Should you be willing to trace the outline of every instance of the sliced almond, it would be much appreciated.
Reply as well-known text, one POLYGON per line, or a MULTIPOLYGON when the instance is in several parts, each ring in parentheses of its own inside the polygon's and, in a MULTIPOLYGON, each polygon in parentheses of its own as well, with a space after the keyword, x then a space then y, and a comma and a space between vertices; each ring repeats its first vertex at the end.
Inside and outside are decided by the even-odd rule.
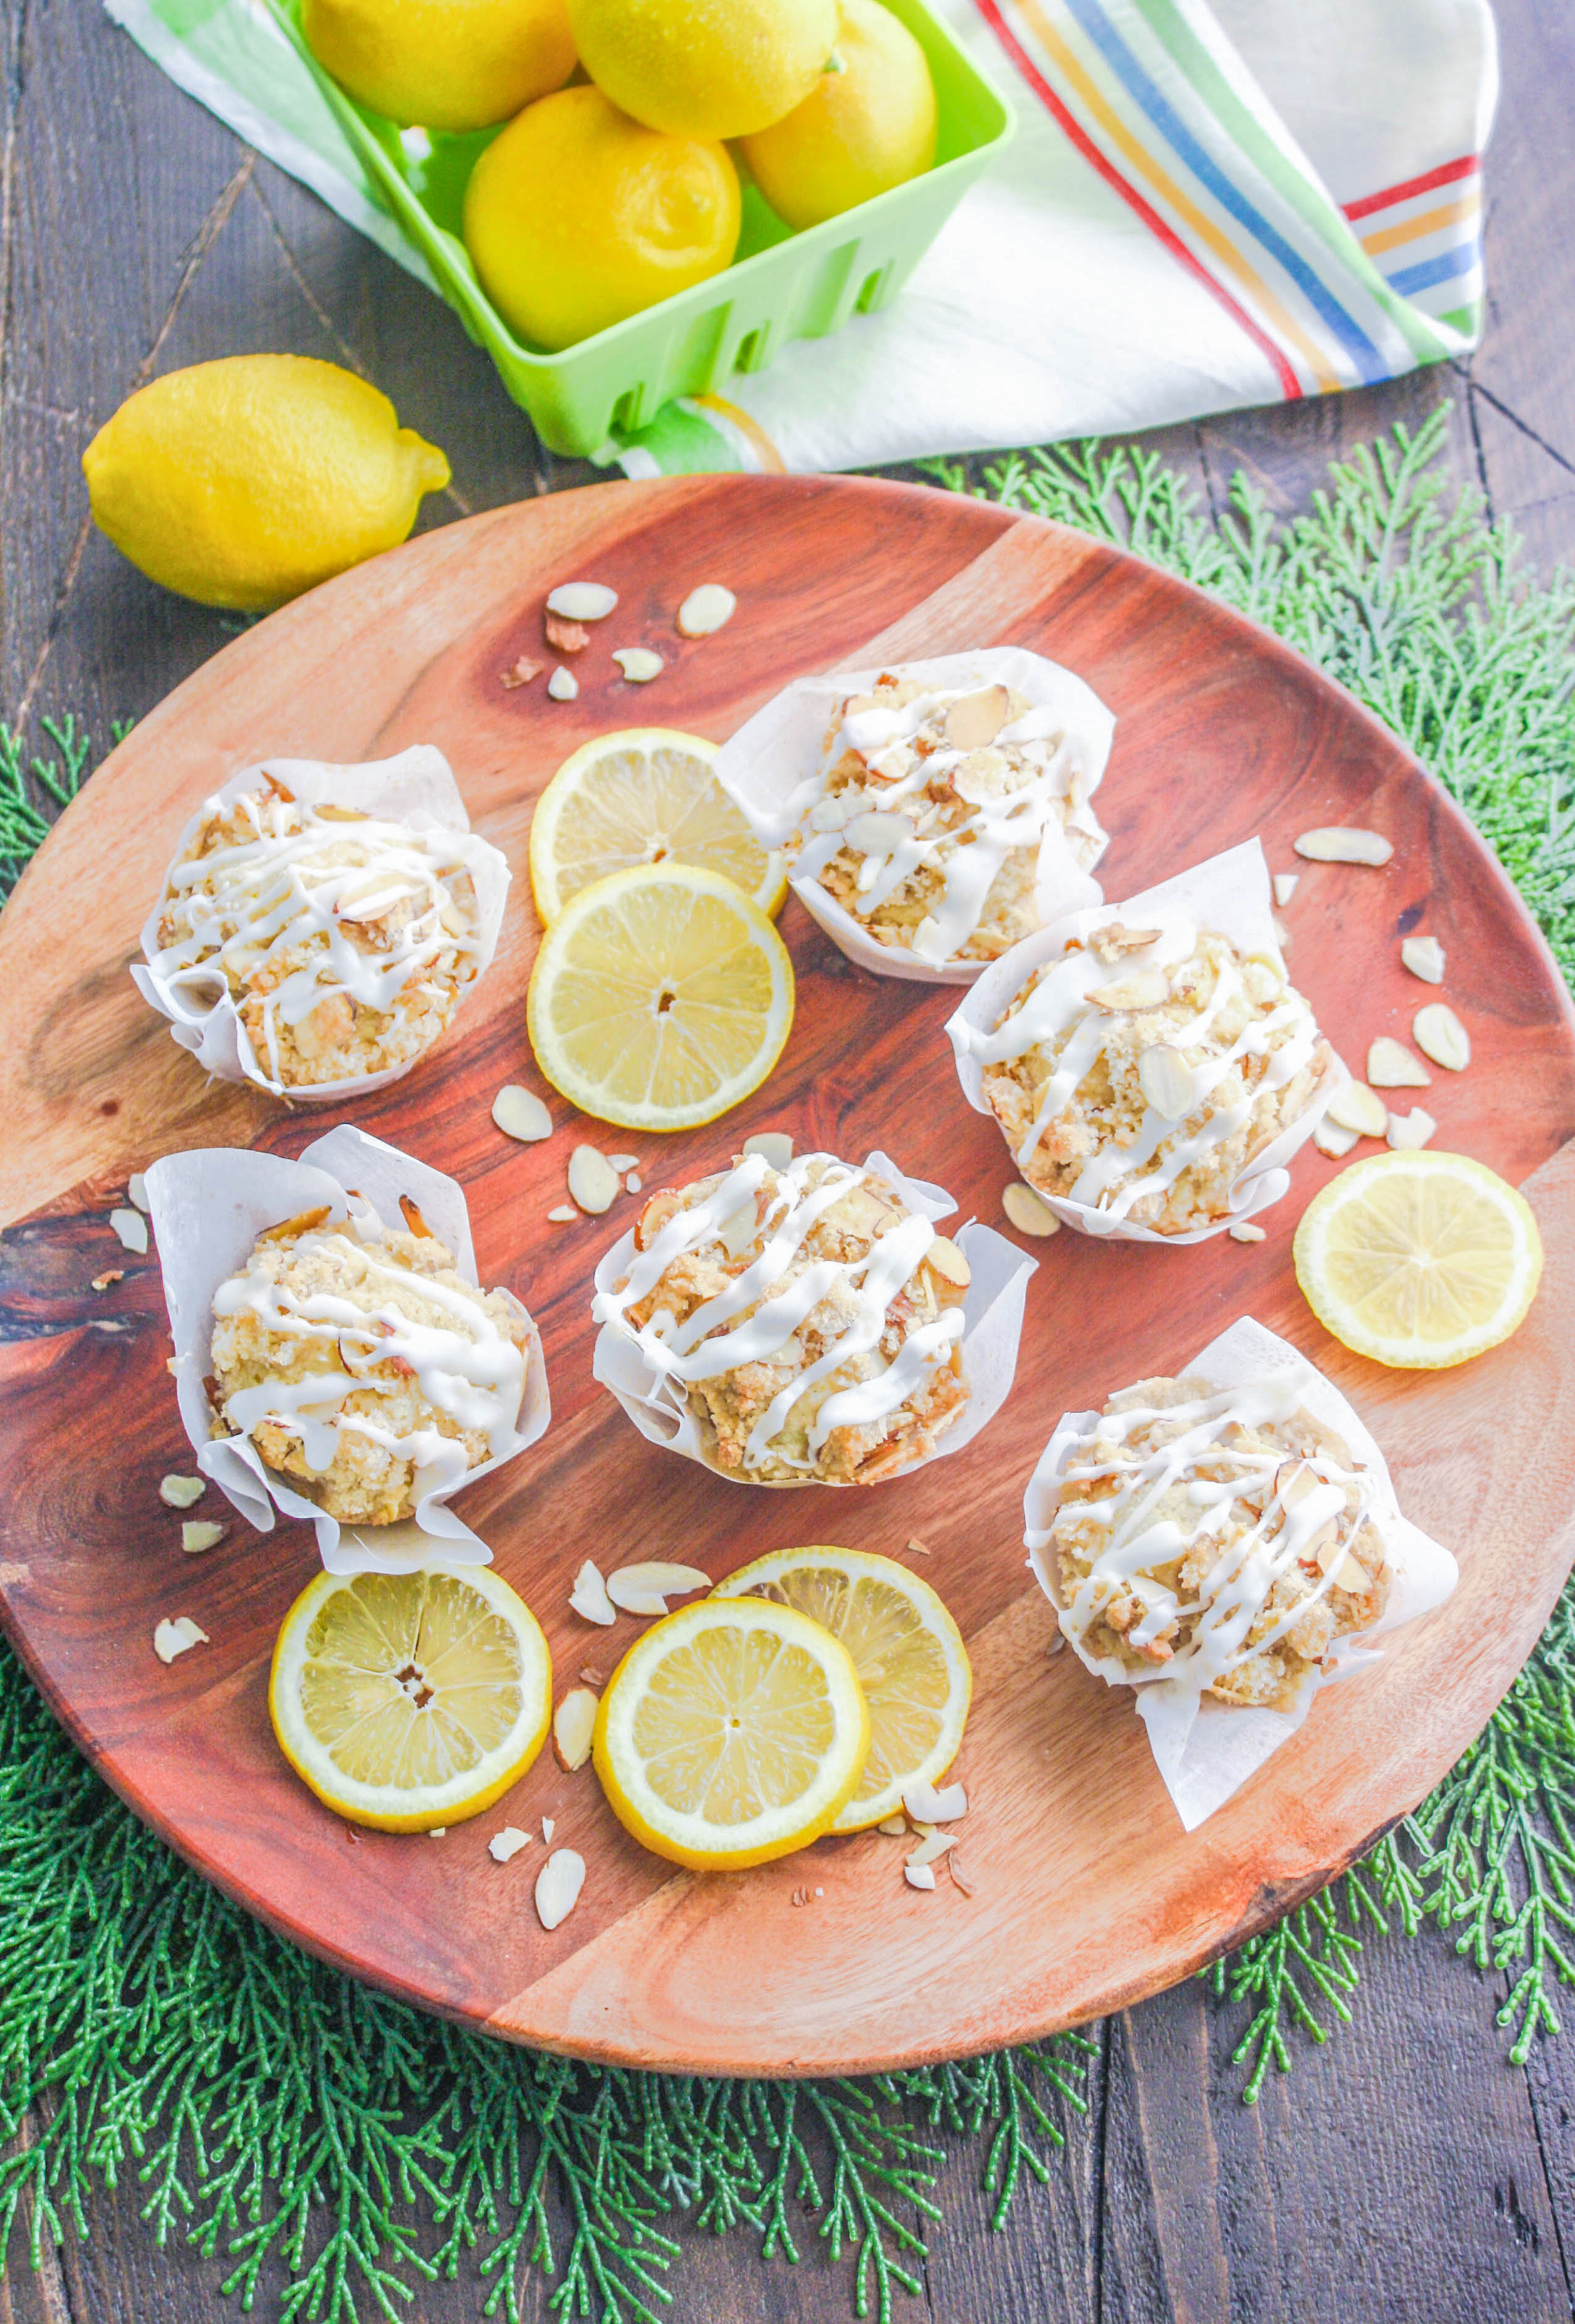
POLYGON ((552 1729, 554 1753, 565 1772, 576 1772, 590 1757, 599 1698, 585 1686, 570 1689, 562 1698, 553 1714, 552 1729))
POLYGON ((124 1279, 125 1270, 122 1268, 111 1268, 103 1271, 90 1279, 90 1287, 96 1292, 102 1293, 124 1279))
POLYGON ((1437 1121, 1421 1107, 1414 1106, 1405 1117, 1393 1112, 1388 1116, 1387 1144, 1394 1150, 1415 1150, 1426 1146, 1437 1130, 1437 1121))
POLYGON ((589 645, 590 632, 583 624, 557 614, 548 609, 544 617, 544 632, 547 644, 557 652, 571 655, 583 651, 589 645))
POLYGON ((1380 1138, 1385 1135, 1387 1122, 1387 1111, 1382 1100, 1368 1084, 1353 1077, 1338 1089, 1326 1108, 1325 1119, 1362 1137, 1380 1138))
POLYGON ((547 692, 553 700, 565 701, 576 699, 579 690, 578 682, 571 671, 562 665, 555 669, 548 682, 547 692))
POLYGON ((1336 1587, 1353 1595, 1365 1596, 1372 1588, 1372 1579, 1353 1554, 1347 1552, 1332 1578, 1336 1587))
POLYGON ((594 1214, 604 1213, 622 1190, 619 1176, 600 1150, 587 1144, 576 1148, 567 1167, 568 1192, 582 1211, 594 1214))
POLYGON ((510 1825, 503 1828, 492 1838, 488 1844, 488 1853, 494 1861, 500 1864, 506 1864, 523 1849, 531 1844, 531 1835, 517 1827, 510 1825))
POLYGON ((511 667, 501 674, 500 682, 506 690, 512 690, 528 684, 539 675, 544 664, 521 654, 511 667))
POLYGON ((619 601, 618 593, 606 586, 585 582, 572 582, 557 586, 546 598, 547 611, 574 622, 594 622, 603 619, 613 611, 619 601))
POLYGON ((496 1126, 507 1136, 520 1142, 539 1142, 551 1136, 555 1126, 548 1108, 539 1096, 520 1085, 509 1084, 500 1089, 492 1107, 492 1117, 496 1126))
POLYGON ((969 1880, 964 1877, 959 1858, 954 1851, 947 1858, 947 1868, 953 1886, 966 1897, 972 1899, 974 1891, 969 1880))
POLYGON ((327 1222, 331 1214, 331 1205, 321 1204, 263 1230, 258 1238, 260 1241, 290 1240, 314 1231, 327 1222))
POLYGON ((1266 1239, 1266 1230, 1249 1221, 1241 1221, 1232 1225, 1228 1231, 1230 1238, 1240 1243, 1248 1244, 1261 1242, 1266 1239))
POLYGON ((1322 1481, 1316 1472, 1305 1460, 1296 1459, 1281 1463, 1274 1477, 1274 1493, 1285 1508, 1294 1508, 1317 1489, 1322 1481))
POLYGON ((966 752, 990 745, 1007 721, 1009 706, 1009 689, 1003 685, 996 684, 954 700, 947 708, 944 724, 946 742, 951 748, 966 752))
POLYGON ((582 1214, 571 1205, 553 1206, 546 1214, 550 1222, 558 1223, 568 1223, 576 1222, 582 1214))
POLYGON ((541 1833, 544 1845, 550 1846, 556 1829, 556 1820, 548 1816, 541 1818, 541 1833))
POLYGON ((1013 1182, 1003 1190, 1002 1209, 1009 1222, 1020 1232, 1035 1237, 1046 1237, 1058 1231, 1062 1222, 1036 1191, 1022 1182, 1013 1182))
POLYGON ((925 1261, 933 1271, 958 1288, 966 1288, 972 1281, 972 1270, 968 1260, 954 1242, 946 1236, 936 1234, 925 1255, 925 1261))
POLYGON ((137 1255, 144 1255, 149 1248, 149 1230, 147 1218, 137 1209, 116 1208, 110 1213, 109 1223, 124 1249, 137 1255))
POLYGON ((160 1499, 169 1507, 179 1509, 189 1508, 201 1498, 206 1489, 206 1480, 201 1477, 170 1474, 161 1479, 159 1489, 160 1499))
POLYGON ((222 1525, 210 1520, 188 1520, 183 1523, 181 1532, 181 1546, 183 1553, 190 1554, 203 1554, 216 1546, 224 1538, 226 1527, 222 1525))
POLYGON ((653 1561, 621 1567, 607 1578, 606 1588, 613 1605, 630 1613, 661 1616, 668 1611, 668 1597, 711 1588, 709 1576, 698 1569, 682 1564, 653 1561))
POLYGON ((616 1171, 622 1173, 638 1169, 640 1158, 637 1155, 623 1153, 615 1153, 606 1157, 610 1167, 616 1171))
POLYGON ((145 1176, 141 1173, 133 1173, 129 1178, 127 1188, 128 1200, 133 1207, 145 1213, 150 1210, 151 1206, 146 1189, 145 1176))
POLYGON ((956 1843, 956 1836, 949 1833, 932 1831, 922 1840, 917 1847, 909 1853, 905 1861, 908 1867, 920 1868, 933 1864, 950 1850, 956 1843))
POLYGON ((928 1556, 932 1554, 929 1547, 915 1536, 908 1540, 906 1545, 908 1554, 928 1556))
POLYGON ((1156 929, 1133 928, 1117 920, 1095 927, 1087 937, 1088 948, 1107 965, 1128 954, 1146 949, 1158 940, 1162 932, 1156 929))
POLYGON ((642 1181, 640 1176, 636 1171, 629 1171, 625 1180, 625 1190, 631 1194, 638 1194, 642 1189, 642 1181))
POLYGON ((1316 1127, 1313 1133, 1313 1142, 1320 1151, 1333 1158, 1339 1158, 1349 1153, 1358 1141, 1358 1133, 1331 1123, 1325 1118, 1316 1127))
POLYGON ((906 1837, 908 1830, 907 1820, 901 1814, 883 1820, 876 1828, 883 1835, 890 1837, 906 1837))
POLYGON ((1392 844, 1377 833, 1360 828, 1328 826, 1314 828, 1298 836, 1294 843, 1295 852, 1307 860, 1356 863, 1376 866, 1387 862, 1394 853, 1392 844))
POLYGON ((903 1793, 903 1806, 908 1816, 916 1823, 942 1824, 960 1820, 968 1812, 968 1795, 962 1783, 954 1783, 938 1790, 929 1784, 918 1783, 908 1786, 903 1793))
POLYGON ((1375 1039, 1369 1047, 1367 1064, 1367 1081, 1375 1088, 1430 1086, 1432 1078, 1423 1065, 1397 1040, 1386 1036, 1375 1039))
POLYGON ((616 1622, 616 1612, 603 1575, 594 1562, 586 1560, 578 1571, 569 1600, 570 1608, 586 1619, 600 1626, 610 1627, 616 1622))
POLYGON ((904 1862, 904 1877, 907 1884, 914 1888, 929 1891, 934 1890, 936 1885, 935 1872, 929 1865, 915 1865, 910 1862, 904 1862))
POLYGON ((1168 983, 1164 973, 1147 969, 1093 990, 1087 996, 1093 1005, 1109 1013, 1125 1013, 1162 1006, 1168 997, 1168 983))
POLYGON ((1300 875, 1293 873, 1277 873, 1273 876, 1273 888, 1276 905, 1282 909, 1288 907, 1299 884, 1300 875))
POLYGON ((535 1909, 543 1928, 550 1932, 562 1923, 577 1904, 586 1874, 584 1859, 576 1851, 568 1849, 553 1852, 538 1876, 534 1890, 535 1909))
POLYGON ((1413 1019, 1413 1038, 1424 1055, 1444 1069, 1453 1072, 1463 1072, 1470 1064, 1471 1046, 1468 1031, 1453 1010, 1444 1002, 1434 1002, 1421 1009, 1413 1019))
POLYGON ((1327 1572, 1329 1565, 1341 1554, 1339 1545, 1340 1523, 1338 1517, 1332 1516, 1315 1527, 1310 1537, 1301 1544, 1299 1554, 1302 1559, 1314 1561, 1321 1572, 1327 1572))
POLYGON ((1144 1049, 1138 1059, 1137 1075, 1145 1101, 1164 1121, 1182 1121, 1196 1108, 1200 1094, 1198 1076, 1182 1051, 1167 1044, 1155 1044, 1144 1049))
POLYGON ((648 648, 634 647, 613 650, 612 658, 619 664, 626 681, 636 684, 648 683, 660 674, 665 665, 662 656, 648 648))
POLYGON ((161 1619, 154 1629, 152 1641, 154 1652, 161 1662, 168 1665, 198 1644, 209 1642, 207 1634, 189 1618, 182 1616, 172 1620, 161 1619))
POLYGON ((1445 955, 1442 946, 1434 936, 1409 936, 1402 942, 1400 949, 1403 965, 1421 980, 1434 985, 1442 984, 1445 970, 1445 955))
POLYGON ((721 584, 701 584, 688 594, 678 609, 676 623, 679 634, 686 638, 699 638, 714 634, 729 622, 736 609, 737 601, 733 593, 721 584))
POLYGON ((780 1131, 766 1131, 750 1136, 744 1140, 741 1151, 745 1155, 760 1155, 772 1169, 779 1172, 787 1168, 792 1160, 794 1152, 794 1140, 790 1134, 780 1131))
POLYGON ((398 1198, 399 1206, 409 1233, 418 1240, 437 1240, 418 1204, 409 1196, 401 1194, 398 1198))

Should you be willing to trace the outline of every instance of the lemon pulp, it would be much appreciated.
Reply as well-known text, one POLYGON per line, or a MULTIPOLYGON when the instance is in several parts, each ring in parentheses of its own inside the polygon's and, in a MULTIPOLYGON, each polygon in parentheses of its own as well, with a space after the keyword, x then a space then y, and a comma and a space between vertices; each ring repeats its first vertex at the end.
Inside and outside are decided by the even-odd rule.
POLYGON ((1505 1340, 1522 1321, 1534 1296, 1542 1269, 1542 1246, 1534 1214, 1520 1194, 1484 1165, 1463 1157, 1422 1150, 1374 1155, 1343 1171, 1311 1203, 1296 1231, 1294 1255, 1298 1281, 1320 1321, 1349 1348, 1395 1368, 1436 1369, 1460 1363, 1505 1340))
POLYGON ((660 728, 608 733, 582 746, 557 770, 537 805, 530 827, 530 861, 534 899, 543 922, 552 921, 571 896, 597 879, 640 865, 671 861, 709 868, 729 877, 770 915, 779 908, 787 890, 780 857, 760 847, 741 813, 711 772, 717 745, 702 738, 660 728))
POLYGON ((741 1868, 790 1853, 830 1829, 858 1783, 870 1744, 870 1716, 847 1649, 819 1625, 791 1608, 760 1600, 712 1598, 677 1610, 649 1628, 623 1659, 602 1699, 594 1741, 594 1763, 609 1803, 628 1831, 653 1852, 698 1869, 741 1868))
POLYGON ((551 1704, 551 1658, 538 1624, 514 1592, 489 1568, 456 1572, 431 1565, 401 1575, 318 1576, 292 1605, 278 1635, 270 1683, 270 1711, 280 1748, 297 1773, 327 1805, 351 1821, 391 1830, 419 1831, 464 1820, 487 1808, 534 1761, 547 1733, 551 1704))
POLYGON ((893 1559, 853 1550, 820 1546, 783 1551, 754 1562, 717 1583, 715 1597, 754 1595, 799 1610, 839 1639, 850 1653, 869 1705, 871 1725, 870 1748, 859 1784, 832 1828, 842 1833, 863 1829, 899 1811, 905 1790, 918 1783, 935 1784, 950 1765, 960 1746, 971 1699, 972 1672, 962 1638, 950 1613, 934 1589, 893 1559))
POLYGON ((609 875, 575 894, 547 930, 531 976, 528 1004, 529 1032, 541 1072, 573 1104, 603 1120, 632 1129, 673 1130, 707 1121, 741 1102, 767 1077, 788 1038, 794 1007, 794 978, 786 947, 771 921, 732 881, 719 873, 670 862, 609 875))

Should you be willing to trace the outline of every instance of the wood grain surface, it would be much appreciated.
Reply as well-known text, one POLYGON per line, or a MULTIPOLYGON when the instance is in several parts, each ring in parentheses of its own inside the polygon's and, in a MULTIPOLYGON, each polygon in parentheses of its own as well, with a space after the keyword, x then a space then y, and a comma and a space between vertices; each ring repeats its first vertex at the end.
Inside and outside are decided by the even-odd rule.
MULTIPOLYGON (((0 1185, 19 1299, 40 1302, 37 1332, 0 1355, 0 1587, 7 1625, 58 1708, 111 1782, 202 1869, 299 1941, 405 1997, 517 2039, 637 2065, 782 2073, 857 2070, 992 2047, 1086 2019, 1172 1981, 1320 1885, 1447 1768, 1521 1665, 1575 1550, 1575 1038, 1563 987, 1506 880, 1455 810, 1377 724, 1273 639, 1150 567, 1080 536, 967 501, 872 481, 733 478, 613 485, 493 512, 401 549, 257 626, 138 726, 50 837, 0 922, 6 1156, 0 1185), (477 825, 522 869, 532 801, 560 760, 590 733, 651 716, 718 737, 804 669, 999 642, 1030 645, 1081 671, 1118 713, 1118 741, 1101 799, 1111 897, 1257 833, 1278 865, 1310 825, 1367 822, 1395 842, 1386 870, 1307 865, 1289 915, 1294 970, 1334 1041, 1359 1063, 1374 1034, 1405 1031, 1424 991, 1399 965, 1398 937, 1421 926, 1441 938, 1475 1062, 1430 1093, 1441 1134, 1530 1185, 1549 1250, 1545 1290, 1516 1341, 1460 1374, 1397 1376, 1346 1355, 1313 1323, 1293 1282, 1289 1230, 1330 1164, 1310 1152, 1264 1243, 1160 1251, 1062 1235, 1040 1248, 1014 1397, 986 1434, 958 1457, 869 1491, 786 1497, 735 1489, 647 1443, 590 1379, 589 1273, 619 1218, 549 1224, 574 1140, 632 1141, 566 1119, 544 1146, 512 1146, 489 1119, 502 1081, 532 1078, 522 998, 539 929, 520 878, 495 965, 440 1050, 402 1083, 345 1111, 467 1185, 483 1275, 524 1296, 541 1326, 556 1414, 544 1443, 465 1495, 465 1511, 547 1628, 562 1685, 584 1664, 607 1673, 628 1638, 593 1631, 566 1604, 578 1563, 671 1555, 720 1574, 768 1548, 827 1536, 922 1560, 969 1637, 977 1687, 962 1761, 972 1803, 964 1845, 973 1896, 905 1889, 898 1847, 873 1833, 740 1877, 676 1876, 622 1833, 593 1779, 540 1761, 495 1812, 435 1841, 353 1832, 294 1783, 272 1743, 263 1688, 276 1625, 316 1563, 305 1527, 257 1538, 239 1519, 201 1563, 184 1557, 155 1484, 182 1455, 154 1259, 99 1296, 84 1287, 111 1257, 106 1201, 157 1153, 252 1142, 296 1152, 336 1115, 209 1083, 132 991, 124 968, 174 835, 207 790, 260 755, 372 758, 426 740, 448 752, 477 825), (1253 1313, 1323 1361, 1376 1427, 1410 1515, 1462 1553, 1463 1583, 1449 1609, 1400 1635, 1378 1672, 1323 1699, 1303 1732, 1197 1834, 1180 1831, 1130 1702, 1050 1649, 1052 1615, 1022 1567, 1022 1486, 1056 1417, 1147 1373, 1176 1370, 1239 1313, 1253 1313), (621 603, 567 706, 499 677, 535 636, 546 590, 571 574, 611 582, 621 603), (530 1855, 502 1869, 484 1852, 491 1830, 549 1815, 591 1868, 576 1914, 549 1937, 530 1911, 530 1855), (741 611, 720 638, 679 647, 671 615, 693 580, 723 574, 741 611), (670 659, 657 688, 631 690, 609 658, 612 643, 660 642, 670 659), (165 1669, 151 1651, 156 1620, 191 1614, 213 1642, 165 1669)), ((667 1140, 636 1139, 648 1187, 714 1168, 754 1127, 857 1158, 878 1144, 990 1220, 1011 1169, 994 1128, 963 1110, 942 1027, 951 998, 854 970, 790 902, 798 1016, 771 1085, 730 1120, 667 1140)))

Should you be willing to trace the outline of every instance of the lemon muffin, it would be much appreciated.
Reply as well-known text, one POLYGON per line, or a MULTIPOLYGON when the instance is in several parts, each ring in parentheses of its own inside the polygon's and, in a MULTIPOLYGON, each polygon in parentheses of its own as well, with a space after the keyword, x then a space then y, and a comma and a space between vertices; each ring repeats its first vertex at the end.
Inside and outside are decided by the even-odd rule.
POLYGON ((1113 1397, 1062 1464, 1054 1526, 1043 1554, 1055 1582, 1061 1628, 1088 1665, 1115 1683, 1176 1678, 1230 1707, 1290 1711, 1337 1639, 1371 1628, 1385 1609, 1393 1576, 1385 1541, 1374 1518, 1375 1486, 1338 1434, 1304 1409, 1295 1379, 1280 1372, 1222 1391, 1200 1376, 1146 1379, 1113 1397))
POLYGON ((1024 1176, 1038 1190, 1162 1234, 1184 1233, 1230 1218, 1232 1190, 1242 1173, 1282 1132, 1318 1112, 1340 1068, 1306 1000, 1294 989, 1277 952, 1242 953, 1229 938, 1169 908, 1132 926, 1112 918, 1036 968, 989 1032, 953 1019, 953 1038, 981 1065, 982 1093, 1024 1176))
POLYGON ((778 1170, 756 1154, 687 1188, 656 1192, 641 1210, 627 1277, 595 1296, 594 1318, 635 1339, 651 1368, 694 1417, 707 1459, 744 1480, 766 1484, 873 1483, 926 1458, 968 1401, 961 1359, 967 1259, 881 1178, 822 1154, 801 1157, 778 1170))
POLYGON ((813 879, 878 942, 933 964, 993 961, 1042 924, 1036 898, 1045 861, 1057 857, 1086 873, 1107 842, 1087 802, 1102 770, 1070 735, 1067 713, 1000 683, 938 687, 885 672, 870 690, 840 701, 826 738, 824 778, 795 836, 794 876, 813 879))
POLYGON ((441 1037, 477 971, 482 943, 477 897, 468 859, 478 844, 467 833, 415 826, 328 804, 304 803, 272 775, 229 803, 211 800, 186 851, 169 869, 150 965, 156 979, 197 1003, 223 987, 234 1002, 258 1079, 276 1093, 410 1066, 441 1037))
POLYGON ((221 1284, 215 1295, 209 1393, 216 1436, 245 1436, 264 1463, 342 1523, 379 1526, 410 1517, 427 1491, 451 1488, 470 1471, 512 1450, 532 1340, 529 1317, 507 1290, 479 1291, 456 1270, 452 1255, 407 1205, 408 1232, 389 1232, 353 1219, 335 1223, 327 1206, 285 1222, 259 1237, 244 1268, 221 1284))

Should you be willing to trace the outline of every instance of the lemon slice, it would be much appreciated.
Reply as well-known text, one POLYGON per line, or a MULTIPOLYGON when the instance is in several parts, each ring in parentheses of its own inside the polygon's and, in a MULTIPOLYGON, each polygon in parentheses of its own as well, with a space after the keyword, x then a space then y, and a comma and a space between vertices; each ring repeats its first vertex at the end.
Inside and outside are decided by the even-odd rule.
POLYGON ((419 1831, 463 1821, 489 1807, 532 1764, 547 1735, 551 1708, 551 1666, 548 1645, 533 1617, 510 1587, 487 1567, 454 1571, 434 1566, 395 1576, 321 1574, 298 1597, 281 1627, 272 1668, 268 1705, 280 1747, 294 1770, 327 1806, 351 1821, 392 1831, 419 1831))
POLYGON ((755 1595, 803 1612, 843 1642, 852 1659, 870 1708, 871 1745, 859 1784, 831 1828, 841 1833, 862 1830, 900 1811, 904 1792, 917 1783, 935 1784, 960 1748, 972 1694, 972 1672, 961 1632, 935 1591, 896 1561, 873 1554, 836 1547, 788 1549, 755 1561, 717 1583, 714 1597, 755 1595))
POLYGON ((652 1852, 697 1869, 736 1869, 765 1862, 801 1848, 832 1827, 860 1780, 870 1743, 870 1718, 849 1653, 807 1615, 764 1600, 713 1598, 682 1608, 653 1625, 624 1656, 602 1699, 594 1739, 594 1764, 611 1806, 630 1832, 652 1852))
POLYGON ((787 885, 782 857, 760 848, 744 817, 711 771, 718 746, 705 739, 662 728, 612 733, 587 742, 561 766, 537 803, 530 827, 530 870, 537 910, 548 924, 578 890, 619 870, 670 861, 696 865, 726 875, 773 917, 782 905, 787 885))
POLYGON ((539 1065, 548 1080, 577 1107, 606 1121, 637 1130, 672 1130, 708 1121, 743 1101, 767 1077, 787 1041, 794 1010, 794 976, 787 949, 770 919, 732 881, 716 872, 671 862, 612 874, 578 891, 548 928, 532 973, 528 1002, 529 1031, 539 1065))
POLYGON ((1458 1155, 1418 1149, 1375 1155, 1346 1169, 1313 1199, 1296 1230, 1294 1258, 1300 1286, 1321 1322, 1349 1347, 1391 1367, 1431 1369, 1457 1365, 1503 1342, 1524 1319, 1537 1288, 1543 1256, 1534 1213, 1521 1194, 1485 1166, 1458 1155))

